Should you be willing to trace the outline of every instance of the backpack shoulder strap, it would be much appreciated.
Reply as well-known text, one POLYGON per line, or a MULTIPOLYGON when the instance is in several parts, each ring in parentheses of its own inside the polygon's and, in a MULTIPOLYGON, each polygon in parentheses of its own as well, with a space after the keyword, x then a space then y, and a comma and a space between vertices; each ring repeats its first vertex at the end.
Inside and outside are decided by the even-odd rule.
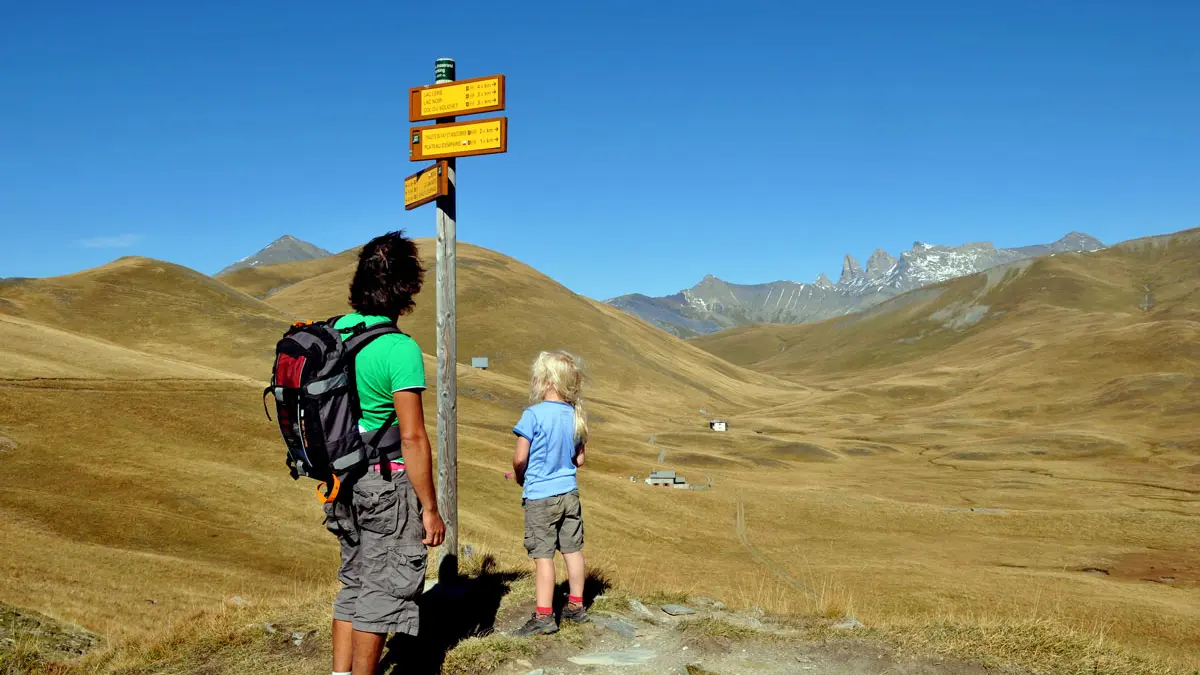
POLYGON ((345 347, 350 356, 356 356, 364 348, 376 339, 385 335, 402 333, 398 327, 390 322, 385 322, 354 332, 351 337, 344 341, 345 347))
POLYGON ((358 353, 376 339, 388 334, 399 333, 399 330, 391 321, 365 328, 356 325, 350 338, 343 340, 347 369, 349 377, 352 411, 357 419, 362 417, 361 402, 358 393, 356 367, 356 361, 358 353))

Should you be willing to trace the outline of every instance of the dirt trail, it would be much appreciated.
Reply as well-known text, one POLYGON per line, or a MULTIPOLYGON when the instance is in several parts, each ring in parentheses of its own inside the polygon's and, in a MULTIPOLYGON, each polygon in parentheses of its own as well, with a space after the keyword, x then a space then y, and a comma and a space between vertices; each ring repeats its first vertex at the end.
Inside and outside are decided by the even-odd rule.
MULTIPOLYGON (((807 673, 826 675, 981 675, 992 672, 982 667, 953 660, 915 658, 897 654, 893 648, 873 638, 865 627, 837 629, 831 625, 799 627, 776 622, 769 618, 725 611, 720 604, 705 598, 686 606, 696 613, 673 617, 661 607, 631 604, 629 608, 592 611, 593 621, 587 625, 567 628, 560 635, 534 639, 540 650, 536 656, 509 661, 494 672, 506 675, 579 675, 599 673, 627 673, 631 675, 790 675, 807 673)), ((514 616, 497 625, 497 630, 507 631, 516 627, 525 616, 514 616)))

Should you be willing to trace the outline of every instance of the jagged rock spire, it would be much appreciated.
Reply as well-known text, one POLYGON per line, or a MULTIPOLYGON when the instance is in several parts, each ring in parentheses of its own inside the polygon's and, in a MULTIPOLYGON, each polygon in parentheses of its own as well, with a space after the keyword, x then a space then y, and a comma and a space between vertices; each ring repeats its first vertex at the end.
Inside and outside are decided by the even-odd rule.
POLYGON ((861 264, 852 256, 847 254, 844 259, 842 273, 838 283, 844 285, 865 277, 865 273, 861 264))

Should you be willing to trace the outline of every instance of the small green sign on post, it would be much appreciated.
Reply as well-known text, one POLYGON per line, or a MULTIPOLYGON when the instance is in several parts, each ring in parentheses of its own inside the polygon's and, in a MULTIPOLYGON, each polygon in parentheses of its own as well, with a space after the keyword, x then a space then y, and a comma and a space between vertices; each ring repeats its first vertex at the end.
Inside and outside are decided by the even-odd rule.
POLYGON ((455 61, 450 58, 437 58, 435 64, 435 83, 442 83, 455 81, 455 61))

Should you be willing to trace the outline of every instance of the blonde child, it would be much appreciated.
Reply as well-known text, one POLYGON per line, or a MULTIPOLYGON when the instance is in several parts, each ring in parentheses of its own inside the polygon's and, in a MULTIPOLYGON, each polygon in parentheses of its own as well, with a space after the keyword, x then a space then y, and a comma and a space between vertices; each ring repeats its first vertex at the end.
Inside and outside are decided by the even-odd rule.
POLYGON ((562 620, 582 623, 588 620, 583 604, 585 564, 582 552, 584 533, 576 472, 584 463, 588 429, 581 395, 583 371, 581 362, 568 352, 541 352, 533 363, 530 396, 532 406, 526 409, 512 432, 518 437, 513 462, 514 476, 523 489, 523 504, 525 512, 525 547, 535 563, 536 583, 536 611, 529 621, 514 633, 523 637, 557 632, 558 626, 553 615, 552 604, 556 576, 554 562, 555 551, 561 551, 568 571, 569 589, 568 603, 562 613, 562 620))

